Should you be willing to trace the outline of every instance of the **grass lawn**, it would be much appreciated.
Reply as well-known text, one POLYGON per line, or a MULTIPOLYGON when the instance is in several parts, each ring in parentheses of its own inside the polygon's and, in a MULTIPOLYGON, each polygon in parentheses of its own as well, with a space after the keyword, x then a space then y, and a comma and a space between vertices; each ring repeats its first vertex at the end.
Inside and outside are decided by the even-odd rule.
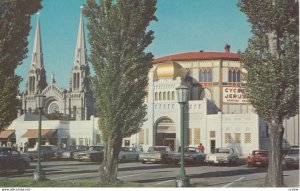
POLYGON ((79 180, 65 181, 67 180, 62 181, 56 180, 36 181, 28 179, 23 179, 13 180, 6 178, 1 177, 0 180, 0 187, 143 187, 142 185, 137 183, 127 182, 117 181, 113 183, 103 183, 96 180, 79 180))

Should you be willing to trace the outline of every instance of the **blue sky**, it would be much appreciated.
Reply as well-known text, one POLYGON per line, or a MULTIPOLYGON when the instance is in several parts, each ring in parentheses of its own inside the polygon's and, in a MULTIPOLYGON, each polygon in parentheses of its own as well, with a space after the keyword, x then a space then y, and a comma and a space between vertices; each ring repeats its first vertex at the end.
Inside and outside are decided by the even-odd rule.
MULTIPOLYGON (((227 43, 231 45, 231 52, 243 51, 247 46, 247 42, 251 35, 250 30, 250 26, 245 15, 239 9, 236 5, 237 0, 158 0, 156 14, 158 21, 152 22, 149 28, 155 32, 155 38, 151 45, 146 50, 152 52, 155 58, 180 53, 204 50, 205 51, 224 51, 224 45, 227 43)), ((40 11, 40 20, 44 61, 48 82, 49 84, 51 74, 55 73, 56 83, 59 87, 68 89, 74 57, 74 51, 76 43, 80 12, 80 6, 85 3, 85 0, 42 0, 43 7, 40 11)), ((28 58, 24 60, 22 65, 17 68, 16 73, 24 79, 20 85, 20 91, 24 91, 27 78, 27 74, 30 66, 37 15, 33 15, 31 24, 32 28, 29 37, 28 58)), ((88 20, 85 19, 85 25, 88 20)))

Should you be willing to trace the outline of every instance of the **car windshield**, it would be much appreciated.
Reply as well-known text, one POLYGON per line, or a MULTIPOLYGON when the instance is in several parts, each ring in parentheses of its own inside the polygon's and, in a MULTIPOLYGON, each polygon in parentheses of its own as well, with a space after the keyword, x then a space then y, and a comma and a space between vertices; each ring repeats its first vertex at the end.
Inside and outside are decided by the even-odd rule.
POLYGON ((293 154, 294 155, 295 154, 299 154, 299 149, 290 149, 288 152, 288 154, 293 154))
POLYGON ((89 151, 101 151, 105 148, 102 146, 91 146, 89 149, 89 151))
POLYGON ((216 149, 216 153, 225 153, 229 154, 230 153, 229 149, 216 149))
POLYGON ((264 151, 255 151, 254 150, 253 155, 257 155, 268 156, 268 152, 264 151))
POLYGON ((148 152, 159 151, 166 151, 166 147, 150 147, 148 150, 148 152))

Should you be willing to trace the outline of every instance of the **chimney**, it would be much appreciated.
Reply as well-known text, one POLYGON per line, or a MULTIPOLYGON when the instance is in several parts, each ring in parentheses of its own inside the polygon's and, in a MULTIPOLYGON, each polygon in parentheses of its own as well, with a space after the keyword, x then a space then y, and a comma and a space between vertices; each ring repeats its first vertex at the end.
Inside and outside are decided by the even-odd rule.
POLYGON ((229 44, 225 44, 225 47, 224 48, 226 53, 230 53, 230 45, 229 44))

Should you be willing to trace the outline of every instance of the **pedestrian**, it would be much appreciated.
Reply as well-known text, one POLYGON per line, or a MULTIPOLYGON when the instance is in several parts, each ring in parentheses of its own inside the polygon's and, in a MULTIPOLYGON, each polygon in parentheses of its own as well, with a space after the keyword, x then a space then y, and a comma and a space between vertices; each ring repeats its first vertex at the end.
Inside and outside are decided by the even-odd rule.
POLYGON ((198 147, 199 151, 200 150, 203 154, 205 149, 204 147, 201 142, 198 147))

